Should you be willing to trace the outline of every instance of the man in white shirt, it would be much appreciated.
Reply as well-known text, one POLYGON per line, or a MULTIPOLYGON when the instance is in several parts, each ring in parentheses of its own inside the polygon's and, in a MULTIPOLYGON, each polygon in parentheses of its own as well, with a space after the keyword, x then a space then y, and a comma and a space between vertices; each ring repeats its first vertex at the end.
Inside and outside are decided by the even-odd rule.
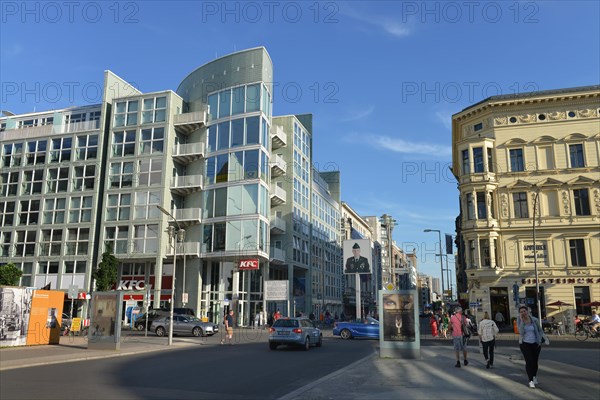
POLYGON ((495 318, 494 318, 498 326, 502 326, 504 322, 504 318, 503 314, 499 311, 495 314, 495 318))
POLYGON ((478 326, 478 331, 479 339, 482 344, 484 357, 487 362, 486 368, 488 369, 493 367, 494 356, 495 340, 495 336, 498 334, 499 330, 495 322, 490 319, 488 314, 486 311, 483 318, 480 322, 478 326))

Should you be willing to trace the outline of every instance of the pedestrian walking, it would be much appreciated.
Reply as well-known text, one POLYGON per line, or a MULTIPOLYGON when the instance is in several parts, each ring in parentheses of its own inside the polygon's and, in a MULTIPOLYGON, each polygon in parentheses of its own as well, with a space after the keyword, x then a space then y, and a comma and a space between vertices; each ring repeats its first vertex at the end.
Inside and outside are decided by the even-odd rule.
POLYGON ((448 313, 444 313, 442 316, 441 328, 441 332, 440 337, 442 334, 444 338, 447 339, 447 335, 449 324, 449 317, 448 313))
POLYGON ((535 388, 538 383, 537 377, 539 356, 541 351, 541 345, 543 340, 545 340, 543 332, 540 323, 538 319, 530 315, 528 308, 522 305, 519 309, 519 321, 518 325, 520 349, 524 357, 526 365, 526 370, 528 377, 530 388, 535 388))
POLYGON ((450 319, 450 325, 453 341, 453 347, 455 351, 456 361, 455 367, 459 368, 461 367, 460 360, 460 353, 462 350, 465 367, 468 365, 467 355, 468 357, 467 349, 468 337, 467 332, 469 321, 466 317, 463 316, 463 311, 461 307, 457 307, 454 315, 450 319))
MULTIPOLYGON (((233 310, 230 310, 228 314, 226 315, 225 319, 226 337, 230 345, 233 345, 233 327, 234 323, 233 318, 233 310)), ((224 344, 224 340, 221 340, 221 344, 224 344)))
POLYGON ((257 312, 254 319, 254 329, 258 329, 260 325, 261 313, 259 312, 257 312))
POLYGON ((496 322, 498 327, 504 326, 503 325, 505 320, 503 315, 500 310, 498 310, 494 318, 496 322))
POLYGON ((438 337, 437 319, 433 316, 430 319, 430 326, 432 337, 438 337))
POLYGON ((495 322, 489 318, 488 312, 485 312, 483 318, 480 322, 478 326, 478 331, 479 339, 482 344, 483 350, 483 354, 486 361, 486 368, 488 369, 493 368, 494 358, 495 340, 499 330, 495 322))

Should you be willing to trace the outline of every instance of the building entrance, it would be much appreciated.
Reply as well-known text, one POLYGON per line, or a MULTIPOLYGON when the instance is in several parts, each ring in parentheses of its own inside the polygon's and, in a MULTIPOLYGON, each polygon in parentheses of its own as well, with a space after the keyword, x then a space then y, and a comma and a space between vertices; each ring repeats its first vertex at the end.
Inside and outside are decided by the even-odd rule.
POLYGON ((509 300, 507 287, 490 287, 490 297, 491 313, 490 318, 495 321, 496 319, 496 315, 499 311, 503 317, 503 321, 502 325, 507 325, 510 321, 509 300))

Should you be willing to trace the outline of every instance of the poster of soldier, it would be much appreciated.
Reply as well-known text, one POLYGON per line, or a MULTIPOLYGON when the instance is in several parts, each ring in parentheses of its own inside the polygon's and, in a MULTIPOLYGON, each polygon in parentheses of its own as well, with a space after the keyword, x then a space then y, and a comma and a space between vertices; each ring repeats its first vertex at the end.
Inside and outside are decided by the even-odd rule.
POLYGON ((371 263, 372 259, 371 250, 371 242, 367 239, 358 239, 354 240, 345 240, 343 244, 344 274, 371 274, 371 263))

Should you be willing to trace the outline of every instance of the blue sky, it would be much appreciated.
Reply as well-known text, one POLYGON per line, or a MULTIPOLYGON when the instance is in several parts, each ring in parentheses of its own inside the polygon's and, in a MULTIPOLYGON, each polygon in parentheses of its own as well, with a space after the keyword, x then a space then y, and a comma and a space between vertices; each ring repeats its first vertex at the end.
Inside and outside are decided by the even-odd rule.
POLYGON ((219 56, 247 48, 265 45, 274 62, 274 115, 314 113, 314 160, 322 170, 339 169, 342 173, 343 199, 362 215, 392 214, 399 222, 393 238, 407 250, 418 249, 420 271, 439 277, 439 266, 434 257, 437 234, 422 232, 425 227, 452 234, 458 209, 458 191, 448 168, 451 162, 451 115, 491 95, 600 84, 599 4, 595 1, 399 2, 311 2, 176 2, 149 1, 103 2, 3 2, 1 6, 0 45, 1 109, 21 113, 99 102, 104 69, 109 69, 146 92, 175 88, 191 70, 219 56))

